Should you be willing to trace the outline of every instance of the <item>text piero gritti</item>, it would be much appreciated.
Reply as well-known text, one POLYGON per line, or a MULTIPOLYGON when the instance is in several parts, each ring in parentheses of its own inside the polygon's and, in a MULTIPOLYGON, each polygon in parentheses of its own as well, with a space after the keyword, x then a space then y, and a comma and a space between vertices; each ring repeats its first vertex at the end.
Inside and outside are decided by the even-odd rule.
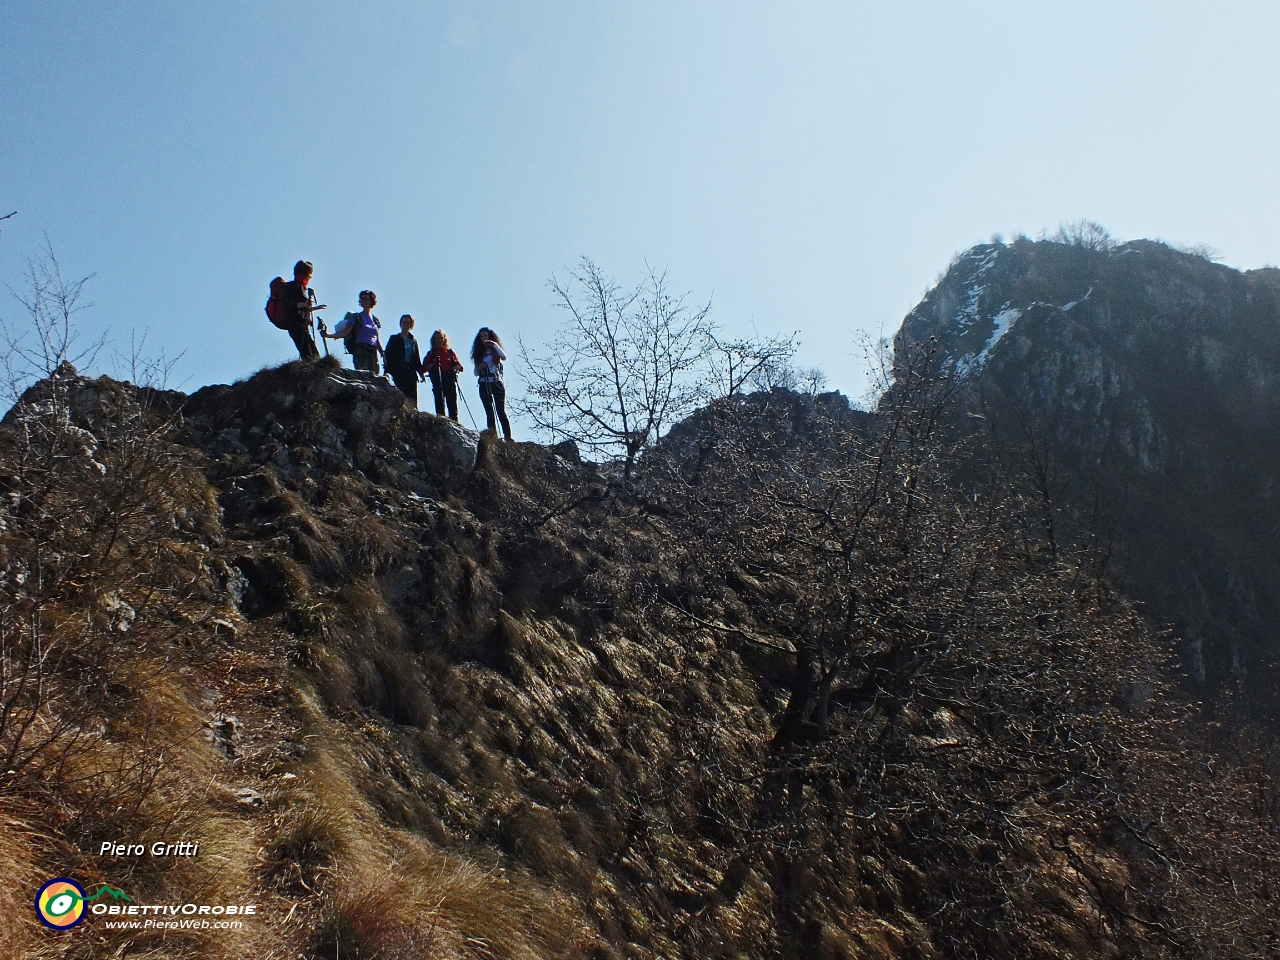
POLYGON ((156 841, 150 845, 133 843, 128 844, 111 841, 102 841, 98 856, 144 856, 148 855, 158 857, 194 857, 198 854, 199 843, 191 841, 170 842, 166 841, 156 841))

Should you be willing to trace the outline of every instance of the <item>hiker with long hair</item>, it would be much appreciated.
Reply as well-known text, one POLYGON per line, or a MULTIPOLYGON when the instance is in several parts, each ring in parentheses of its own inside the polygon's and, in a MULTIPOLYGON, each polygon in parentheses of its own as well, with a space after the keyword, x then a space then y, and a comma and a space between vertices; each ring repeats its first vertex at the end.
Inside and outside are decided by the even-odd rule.
POLYGON ((457 376, 464 368, 456 353, 450 346, 447 334, 442 330, 436 330, 431 337, 431 348, 422 365, 422 369, 431 379, 436 416, 446 416, 446 404, 449 417, 457 423, 458 419, 458 407, 457 376))
POLYGON ((508 441, 512 440, 511 429, 505 410, 505 386, 503 380, 503 365, 506 355, 498 336, 491 328, 482 327, 476 335, 471 352, 475 374, 478 378, 480 398, 485 410, 487 421, 487 432, 496 434, 495 413, 503 428, 504 437, 508 441))
POLYGON ((380 340, 380 320, 371 312, 377 301, 376 294, 369 289, 359 293, 360 313, 349 316, 331 334, 324 334, 332 339, 343 339, 353 357, 353 365, 356 370, 363 370, 375 374, 379 373, 378 355, 383 352, 380 340))
POLYGON ((415 323, 414 318, 406 313, 400 319, 400 332, 390 337, 384 351, 384 363, 386 371, 391 377, 396 386, 417 406, 418 382, 422 375, 422 361, 418 344, 411 331, 415 323))

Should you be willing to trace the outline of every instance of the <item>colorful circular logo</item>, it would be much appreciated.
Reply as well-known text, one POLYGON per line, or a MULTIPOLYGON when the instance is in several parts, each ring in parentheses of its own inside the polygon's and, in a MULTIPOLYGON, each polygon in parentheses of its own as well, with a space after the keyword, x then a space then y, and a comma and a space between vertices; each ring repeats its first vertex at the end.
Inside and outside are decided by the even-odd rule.
POLYGON ((78 925, 84 918, 86 912, 85 905, 85 892, 81 886, 74 881, 67 878, 57 878, 48 881, 42 886, 35 899, 36 912, 43 923, 50 928, 64 930, 78 925))

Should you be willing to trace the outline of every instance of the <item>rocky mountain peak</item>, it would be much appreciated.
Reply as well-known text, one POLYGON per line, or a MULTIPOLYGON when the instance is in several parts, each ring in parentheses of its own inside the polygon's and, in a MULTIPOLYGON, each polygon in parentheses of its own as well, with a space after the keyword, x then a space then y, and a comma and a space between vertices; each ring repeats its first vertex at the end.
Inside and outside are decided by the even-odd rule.
POLYGON ((1077 534, 1098 533, 1114 521, 1125 581, 1156 619, 1172 624, 1183 640, 1186 666, 1203 689, 1242 693, 1256 711, 1270 712, 1280 684, 1274 623, 1280 609, 1280 515, 1275 495, 1280 476, 1280 272, 1273 268, 1244 272, 1148 240, 1096 247, 1021 239, 1011 244, 982 244, 958 256, 940 282, 905 319, 896 341, 902 355, 914 344, 930 344, 937 370, 965 381, 969 413, 981 413, 1010 450, 1042 446, 1048 470, 1045 479, 1060 507, 1078 519, 1077 534))

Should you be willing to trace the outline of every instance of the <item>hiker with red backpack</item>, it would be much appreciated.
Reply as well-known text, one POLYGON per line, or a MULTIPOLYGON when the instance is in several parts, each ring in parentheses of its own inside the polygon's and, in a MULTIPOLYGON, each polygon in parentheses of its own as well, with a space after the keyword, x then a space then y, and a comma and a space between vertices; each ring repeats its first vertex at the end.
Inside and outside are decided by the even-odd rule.
POLYGON ((431 379, 436 416, 446 416, 446 403, 449 418, 458 423, 458 409, 457 376, 464 368, 456 353, 450 346, 447 334, 442 330, 437 330, 431 336, 431 349, 422 365, 422 369, 431 379))
POLYGON ((383 352, 380 340, 380 321, 371 311, 377 301, 376 294, 370 290, 364 290, 359 294, 360 313, 348 316, 332 333, 321 333, 331 339, 342 339, 348 351, 353 357, 354 369, 370 372, 376 375, 380 373, 378 355, 383 352))
POLYGON ((299 260, 294 267, 294 281, 287 282, 278 276, 270 284, 271 295, 266 307, 267 316, 275 326, 288 332, 299 352, 301 360, 315 360, 320 357, 312 333, 312 313, 325 308, 324 305, 315 305, 308 287, 313 274, 313 267, 310 262, 299 260))

